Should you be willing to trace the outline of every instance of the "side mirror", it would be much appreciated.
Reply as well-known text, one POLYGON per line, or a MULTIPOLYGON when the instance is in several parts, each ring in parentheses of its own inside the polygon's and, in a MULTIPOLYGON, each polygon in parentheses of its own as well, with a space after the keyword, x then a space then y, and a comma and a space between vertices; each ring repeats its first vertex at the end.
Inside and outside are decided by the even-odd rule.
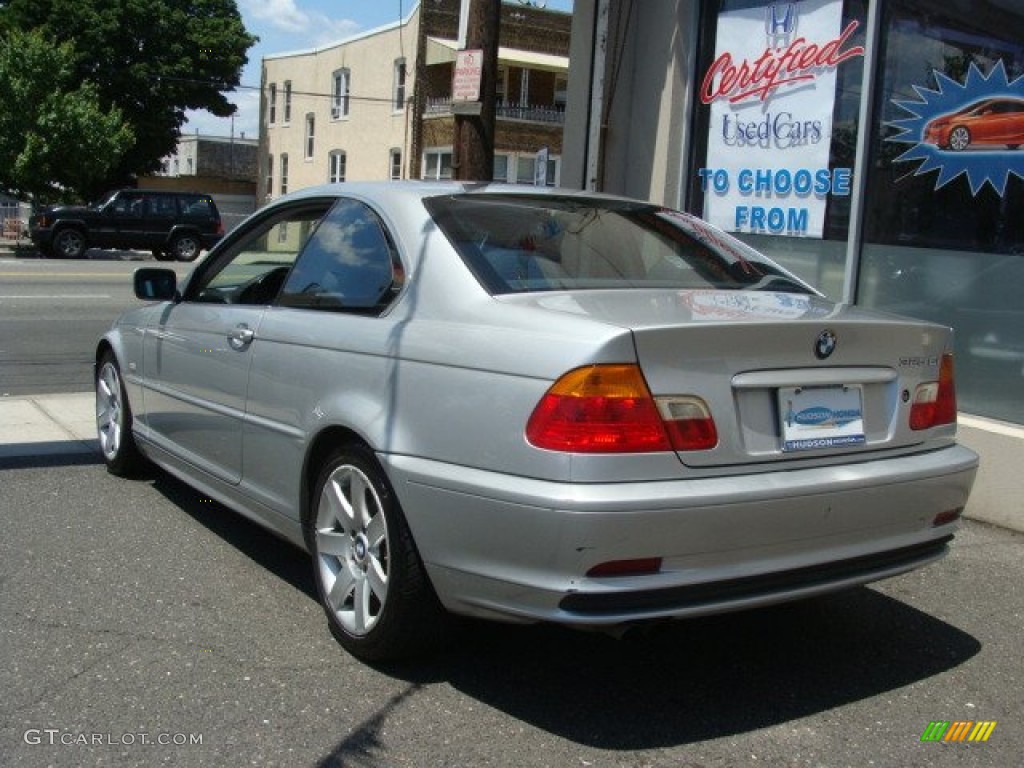
POLYGON ((169 301, 179 299, 177 288, 177 275, 172 269, 145 267, 135 270, 133 277, 134 292, 137 298, 148 301, 169 301))

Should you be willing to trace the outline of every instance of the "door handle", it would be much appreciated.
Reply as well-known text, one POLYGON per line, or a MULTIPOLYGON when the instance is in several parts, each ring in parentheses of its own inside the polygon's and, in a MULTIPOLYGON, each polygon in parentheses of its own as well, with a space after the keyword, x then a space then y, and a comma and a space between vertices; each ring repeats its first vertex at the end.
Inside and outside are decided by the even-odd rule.
POLYGON ((243 349, 251 343, 255 336, 255 332, 244 323, 237 326, 228 333, 227 338, 230 346, 234 349, 239 350, 243 349))

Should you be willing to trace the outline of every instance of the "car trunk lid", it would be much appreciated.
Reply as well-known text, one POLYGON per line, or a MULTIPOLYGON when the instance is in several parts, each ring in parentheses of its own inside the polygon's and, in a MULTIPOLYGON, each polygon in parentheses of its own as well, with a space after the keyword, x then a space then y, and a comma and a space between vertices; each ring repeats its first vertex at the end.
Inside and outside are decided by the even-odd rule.
POLYGON ((802 460, 909 447, 923 443, 929 432, 909 429, 909 412, 917 385, 937 379, 942 356, 950 346, 949 330, 944 327, 837 305, 815 295, 749 291, 640 291, 578 292, 533 297, 538 307, 579 314, 628 328, 633 334, 638 362, 655 399, 696 396, 707 403, 720 439, 713 449, 678 453, 680 460, 693 468, 802 460))

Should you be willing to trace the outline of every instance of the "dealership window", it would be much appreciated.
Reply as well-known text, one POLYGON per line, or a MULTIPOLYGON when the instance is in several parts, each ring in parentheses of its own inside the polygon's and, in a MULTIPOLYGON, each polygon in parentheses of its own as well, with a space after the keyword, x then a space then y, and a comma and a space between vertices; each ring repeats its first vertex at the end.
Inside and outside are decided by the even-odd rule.
POLYGON ((305 159, 309 160, 313 158, 314 154, 315 140, 315 115, 311 113, 306 114, 305 127, 305 159))
POLYGON ((452 179, 452 148, 446 148, 444 149, 433 149, 425 151, 422 166, 422 178, 435 180, 440 179, 452 179))
POLYGON ((291 119, 292 95, 292 85, 291 81, 284 81, 284 107, 283 122, 286 124, 290 123, 291 119))
POLYGON ((346 152, 339 150, 334 150, 329 155, 329 170, 328 179, 329 183, 339 183, 346 181, 346 165, 347 159, 346 152))
POLYGON ((276 122, 276 110, 277 88, 276 83, 271 83, 269 86, 268 101, 268 123, 272 125, 276 122))
POLYGON ((1024 7, 998 0, 980 0, 969 5, 938 5, 920 0, 892 0, 883 4, 879 62, 865 199, 864 236, 857 295, 858 303, 940 322, 954 328, 959 409, 989 417, 1024 423, 1024 215, 1024 122, 1012 114, 1024 101, 1024 7))
POLYGON ((695 128, 687 207, 764 252, 835 299, 843 296, 846 264, 864 62, 866 0, 818 0, 812 3, 773 3, 744 0, 718 0, 703 4, 701 39, 695 85, 695 128), (808 67, 790 66, 789 73, 800 81, 776 86, 767 77, 753 82, 739 75, 746 62, 749 71, 759 71, 755 63, 766 55, 778 61, 790 51, 788 62, 806 60, 808 67), (812 53, 824 52, 825 60, 816 62, 812 53))
POLYGON ((332 89, 331 118, 336 119, 349 116, 351 78, 351 74, 348 68, 336 70, 332 76, 332 89))
POLYGON ((389 157, 389 178, 392 180, 400 180, 402 177, 402 149, 394 148, 390 150, 389 157))
POLYGON ((288 153, 282 153, 280 157, 280 194, 283 195, 287 193, 288 189, 288 153))
POLYGON ((399 58, 394 61, 393 84, 393 95, 392 102, 394 111, 403 111, 405 104, 406 82, 406 62, 405 58, 399 58))

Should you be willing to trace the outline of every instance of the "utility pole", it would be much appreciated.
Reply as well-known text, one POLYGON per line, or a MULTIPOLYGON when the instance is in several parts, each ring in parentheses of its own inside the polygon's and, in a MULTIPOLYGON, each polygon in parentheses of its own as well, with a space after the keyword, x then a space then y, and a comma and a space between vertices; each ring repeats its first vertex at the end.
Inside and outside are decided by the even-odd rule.
POLYGON ((465 48, 482 50, 482 65, 479 103, 470 102, 460 105, 453 102, 454 125, 453 158, 454 179, 472 181, 490 181, 493 177, 495 130, 496 87, 501 0, 461 0, 469 3, 465 48))

